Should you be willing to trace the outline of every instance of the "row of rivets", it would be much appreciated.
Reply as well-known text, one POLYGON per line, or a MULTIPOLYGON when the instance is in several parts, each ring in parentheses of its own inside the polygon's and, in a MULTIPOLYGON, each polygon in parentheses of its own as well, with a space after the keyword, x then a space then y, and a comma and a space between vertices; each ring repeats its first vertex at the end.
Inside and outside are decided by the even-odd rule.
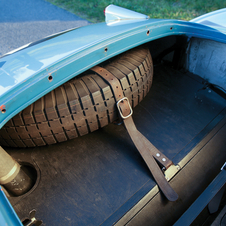
MULTIPOLYGON (((159 157, 160 157, 160 153, 156 153, 156 156, 159 157)), ((166 160, 166 158, 162 158, 162 161, 165 162, 166 160)))

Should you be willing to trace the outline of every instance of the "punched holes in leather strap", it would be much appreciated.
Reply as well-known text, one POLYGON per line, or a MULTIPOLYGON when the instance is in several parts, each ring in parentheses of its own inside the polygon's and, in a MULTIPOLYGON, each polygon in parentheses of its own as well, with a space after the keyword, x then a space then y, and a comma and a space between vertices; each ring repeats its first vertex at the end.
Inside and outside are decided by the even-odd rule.
MULTIPOLYGON (((127 97, 124 97, 123 91, 121 87, 121 85, 118 79, 112 74, 104 68, 103 68, 99 66, 94 67, 90 69, 95 72, 108 82, 113 92, 113 94, 117 103, 117 106, 120 116, 124 121, 129 119, 133 112, 128 99, 127 97)), ((135 125, 132 119, 131 119, 129 124, 127 123, 130 127, 134 127, 137 133, 137 136, 139 133, 141 138, 142 137, 144 138, 142 139, 150 149, 151 152, 154 158, 162 165, 167 169, 169 166, 173 164, 171 160, 170 160, 156 148, 138 131, 137 130, 135 125)))
MULTIPOLYGON (((174 190, 173 190, 164 176, 157 163, 154 159, 154 155, 156 151, 154 146, 137 130, 135 125, 131 116, 132 115, 132 111, 128 98, 124 97, 122 88, 120 83, 116 77, 105 69, 98 66, 96 66, 90 69, 95 72, 108 82, 113 92, 113 94, 117 103, 118 110, 120 115, 124 122, 124 124, 134 144, 137 148, 146 163, 157 183, 164 194, 168 200, 173 201, 177 200, 178 196, 174 190)), ((165 167, 173 162, 167 160, 167 163, 164 160, 162 163, 165 167)))
POLYGON ((112 88, 113 94, 117 103, 117 105, 121 118, 125 119, 131 116, 133 112, 128 99, 127 97, 124 97, 123 91, 121 87, 121 85, 118 79, 112 74, 104 68, 97 66, 91 68, 91 70, 97 73, 109 83, 111 88, 112 88))
POLYGON ((116 100, 116 102, 120 100, 120 99, 124 97, 122 87, 121 89, 121 85, 118 79, 104 68, 97 66, 94 67, 90 69, 98 74, 109 83, 110 83, 111 87, 113 91, 114 96, 116 100))

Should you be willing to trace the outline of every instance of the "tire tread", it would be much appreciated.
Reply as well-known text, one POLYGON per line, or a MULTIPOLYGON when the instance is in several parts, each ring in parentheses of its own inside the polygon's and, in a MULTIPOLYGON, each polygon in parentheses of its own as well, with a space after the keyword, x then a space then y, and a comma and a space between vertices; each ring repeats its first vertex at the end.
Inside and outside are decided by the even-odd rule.
MULTIPOLYGON (((116 120, 118 116, 114 97, 110 87, 100 76, 90 71, 90 73, 73 79, 57 88, 35 102, 19 113, 6 123, 6 124, 0 131, 0 145, 16 147, 31 147, 47 145, 61 142, 81 136, 105 126, 110 123, 116 120)), ((118 78, 122 87, 125 96, 128 97, 133 108, 144 98, 150 89, 152 83, 153 67, 151 56, 149 50, 143 47, 139 47, 118 56, 104 67, 117 78, 118 78)))

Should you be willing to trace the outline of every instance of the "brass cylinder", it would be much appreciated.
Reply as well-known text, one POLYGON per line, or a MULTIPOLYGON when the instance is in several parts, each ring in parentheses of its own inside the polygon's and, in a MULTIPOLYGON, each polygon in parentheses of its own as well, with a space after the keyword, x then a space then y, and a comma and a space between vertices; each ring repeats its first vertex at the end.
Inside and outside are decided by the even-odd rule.
POLYGON ((27 173, 22 169, 20 164, 16 161, 0 146, 0 185, 4 186, 8 192, 15 196, 19 196, 24 194, 28 191, 30 190, 33 185, 33 181, 27 173))

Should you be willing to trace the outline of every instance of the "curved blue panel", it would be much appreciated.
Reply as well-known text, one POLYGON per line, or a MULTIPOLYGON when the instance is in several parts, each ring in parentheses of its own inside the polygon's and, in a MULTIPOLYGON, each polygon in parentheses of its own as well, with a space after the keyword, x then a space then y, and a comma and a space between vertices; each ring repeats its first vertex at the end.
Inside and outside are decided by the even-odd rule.
POLYGON ((19 219, 11 205, 5 195, 0 185, 0 225, 3 226, 23 226, 23 225, 19 219))
POLYGON ((21 50, 10 55, 0 58, 0 128, 11 118, 26 107, 47 93, 79 74, 95 65, 127 50, 137 46, 165 36, 178 35, 185 35, 189 37, 200 37, 214 40, 222 42, 226 42, 225 34, 226 30, 219 31, 209 27, 189 22, 173 20, 166 20, 150 19, 146 20, 127 24, 108 25, 105 23, 91 25, 73 30, 48 40, 21 50))

